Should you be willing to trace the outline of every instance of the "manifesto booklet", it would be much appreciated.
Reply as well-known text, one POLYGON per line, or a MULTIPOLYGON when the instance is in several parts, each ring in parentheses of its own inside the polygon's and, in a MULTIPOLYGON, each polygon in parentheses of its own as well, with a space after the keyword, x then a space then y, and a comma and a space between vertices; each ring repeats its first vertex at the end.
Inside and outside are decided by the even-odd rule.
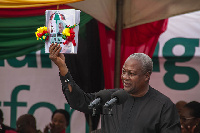
POLYGON ((56 43, 61 45, 60 46, 62 47, 61 53, 77 54, 78 44, 78 37, 80 18, 80 10, 71 9, 67 9, 65 10, 46 10, 46 23, 47 31, 49 34, 49 38, 46 42, 45 40, 45 53, 49 53, 49 47, 52 43, 56 43))

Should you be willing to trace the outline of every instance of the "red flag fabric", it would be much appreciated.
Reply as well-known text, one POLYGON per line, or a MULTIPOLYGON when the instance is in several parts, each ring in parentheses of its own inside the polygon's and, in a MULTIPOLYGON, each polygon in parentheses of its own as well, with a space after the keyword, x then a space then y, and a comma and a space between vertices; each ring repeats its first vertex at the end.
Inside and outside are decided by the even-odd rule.
MULTIPOLYGON (((126 59, 130 54, 137 53, 144 53, 148 55, 152 58, 159 37, 161 33, 162 33, 166 30, 167 26, 168 19, 164 19, 164 20, 157 21, 150 23, 145 24, 136 26, 131 28, 124 29, 122 30, 121 51, 121 60, 120 67, 121 69, 126 59)), ((110 89, 114 88, 114 80, 115 50, 115 32, 111 30, 106 30, 104 25, 101 23, 99 23, 99 32, 100 38, 101 50, 103 65, 105 83, 105 87, 106 89, 110 89)), ((121 89, 123 87, 122 83, 121 81, 120 85, 121 89)))

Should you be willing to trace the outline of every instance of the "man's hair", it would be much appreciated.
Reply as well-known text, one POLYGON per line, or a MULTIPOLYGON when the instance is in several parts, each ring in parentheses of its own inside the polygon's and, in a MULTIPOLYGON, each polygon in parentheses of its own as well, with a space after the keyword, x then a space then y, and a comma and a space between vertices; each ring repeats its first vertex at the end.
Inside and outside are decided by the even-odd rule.
POLYGON ((54 111, 51 118, 52 120, 53 118, 56 113, 60 113, 64 115, 65 117, 65 118, 67 125, 65 126, 68 126, 69 125, 70 117, 69 113, 65 110, 63 109, 58 109, 54 111))
POLYGON ((153 63, 151 58, 147 55, 143 53, 133 53, 135 54, 131 54, 127 59, 134 59, 141 62, 142 67, 142 71, 144 74, 148 72, 151 74, 153 70, 153 63))
POLYGON ((199 118, 200 118, 200 103, 196 101, 192 101, 188 103, 183 107, 185 107, 191 109, 192 111, 191 115, 194 117, 199 118))

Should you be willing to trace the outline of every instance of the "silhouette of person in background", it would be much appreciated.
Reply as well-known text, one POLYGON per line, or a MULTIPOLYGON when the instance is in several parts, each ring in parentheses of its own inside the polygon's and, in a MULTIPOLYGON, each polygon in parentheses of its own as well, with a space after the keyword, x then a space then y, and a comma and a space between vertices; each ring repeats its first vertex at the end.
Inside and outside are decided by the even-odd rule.
POLYGON ((200 103, 196 101, 192 101, 192 102, 187 103, 183 108, 181 111, 180 115, 181 125, 181 129, 182 133, 200 133, 200 103))
POLYGON ((37 130, 36 125, 36 120, 34 116, 30 114, 26 114, 22 115, 18 118, 16 123, 17 131, 17 132, 22 133, 43 133, 39 130, 37 130))
POLYGON ((0 108, 0 133, 17 133, 15 129, 8 126, 4 124, 3 123, 4 119, 2 110, 0 108))
POLYGON ((44 129, 44 133, 48 133, 50 130, 50 133, 65 133, 65 131, 68 125, 69 125, 70 117, 69 113, 66 110, 62 109, 58 109, 54 111, 51 118, 51 123, 48 124, 44 129))

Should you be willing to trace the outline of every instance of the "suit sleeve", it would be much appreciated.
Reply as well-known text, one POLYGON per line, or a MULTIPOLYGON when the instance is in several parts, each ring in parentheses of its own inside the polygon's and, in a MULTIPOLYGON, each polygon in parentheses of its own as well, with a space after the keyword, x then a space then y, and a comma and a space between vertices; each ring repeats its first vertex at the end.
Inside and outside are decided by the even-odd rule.
POLYGON ((65 97, 68 102, 68 103, 72 109, 78 110, 87 114, 91 114, 92 112, 92 110, 88 109, 88 106, 93 99, 95 98, 95 95, 91 93, 86 93, 76 84, 71 75, 69 71, 65 76, 61 76, 60 74, 60 78, 62 85, 62 90, 65 97), (72 92, 69 91, 68 84, 70 84, 72 88, 72 92))

